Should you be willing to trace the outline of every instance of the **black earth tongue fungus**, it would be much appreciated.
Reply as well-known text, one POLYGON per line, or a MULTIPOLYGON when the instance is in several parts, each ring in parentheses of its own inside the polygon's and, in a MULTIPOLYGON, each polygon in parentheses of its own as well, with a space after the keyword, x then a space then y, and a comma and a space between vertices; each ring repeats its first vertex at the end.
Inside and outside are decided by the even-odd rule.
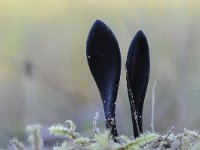
POLYGON ((118 136, 117 129, 116 130, 115 111, 115 104, 117 96, 118 89, 120 77, 121 67, 121 56, 120 51, 117 40, 115 36, 109 27, 101 21, 100 20, 96 20, 93 25, 89 33, 86 45, 86 53, 89 67, 99 90, 102 99, 105 116, 105 120, 106 126, 107 129, 111 130, 111 134, 115 137, 118 136))
POLYGON ((133 127, 135 139, 136 138, 140 135, 139 134, 143 132, 142 118, 143 112, 143 105, 145 97, 146 91, 148 85, 150 68, 150 60, 148 43, 146 38, 143 32, 142 31, 138 31, 133 39, 129 48, 128 53, 126 65, 126 75, 128 91, 129 99, 131 108, 133 127))

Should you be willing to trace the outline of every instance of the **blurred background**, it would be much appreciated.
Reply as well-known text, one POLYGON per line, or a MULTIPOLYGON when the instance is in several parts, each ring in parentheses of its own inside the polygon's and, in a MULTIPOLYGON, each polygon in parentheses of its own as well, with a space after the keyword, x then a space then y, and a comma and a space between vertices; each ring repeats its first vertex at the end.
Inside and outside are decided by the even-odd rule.
MULTIPOLYGON (((181 132, 183 128, 194 129, 199 129, 200 125, 200 117, 199 113, 200 101, 200 24, 200 2, 196 0, 191 1, 187 0, 145 0, 76 0, 1 0, 0 3, 0 148, 4 148, 9 144, 9 140, 15 137, 22 141, 26 138, 25 128, 27 124, 34 124, 38 123, 42 125, 44 129, 55 123, 63 123, 70 118, 77 123, 77 128, 83 135, 92 136, 92 121, 96 111, 100 113, 98 124, 102 131, 104 127, 102 104, 97 88, 87 65, 85 50, 87 36, 91 26, 96 19, 103 20, 114 32, 118 40, 122 55, 122 64, 126 61, 127 50, 134 35, 140 29, 144 31, 147 37, 149 44, 151 56, 151 67, 150 80, 144 106, 144 131, 151 130, 151 100, 153 82, 157 80, 157 85, 155 91, 155 112, 154 117, 155 123, 155 132, 164 133, 175 125, 175 132, 181 132)), ((122 71, 116 108, 117 114, 117 125, 120 134, 132 135, 132 124, 127 93, 124 70, 124 65, 122 65, 122 71)))

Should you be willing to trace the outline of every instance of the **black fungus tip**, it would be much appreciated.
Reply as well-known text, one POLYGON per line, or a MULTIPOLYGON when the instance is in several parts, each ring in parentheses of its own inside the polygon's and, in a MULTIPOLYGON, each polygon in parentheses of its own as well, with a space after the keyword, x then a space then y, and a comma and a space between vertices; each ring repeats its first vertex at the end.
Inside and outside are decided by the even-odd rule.
POLYGON ((97 20, 94 21, 93 26, 96 25, 94 26, 99 25, 105 25, 105 23, 103 23, 103 21, 97 19, 97 20))
POLYGON ((134 39, 139 40, 141 40, 145 42, 146 45, 147 41, 147 40, 145 35, 143 31, 141 30, 139 30, 136 34, 134 39))
POLYGON ((144 32, 142 30, 138 30, 136 34, 136 35, 145 36, 144 32))
POLYGON ((99 20, 95 20, 95 21, 92 26, 90 32, 90 33, 95 31, 98 30, 111 30, 109 28, 103 21, 99 20))

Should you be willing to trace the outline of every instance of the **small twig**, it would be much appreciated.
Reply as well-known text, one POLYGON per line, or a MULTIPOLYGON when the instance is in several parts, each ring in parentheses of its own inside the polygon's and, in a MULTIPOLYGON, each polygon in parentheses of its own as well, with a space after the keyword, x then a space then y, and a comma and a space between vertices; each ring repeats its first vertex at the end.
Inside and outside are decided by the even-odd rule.
POLYGON ((93 119, 93 131, 95 135, 99 134, 100 131, 98 127, 97 128, 97 123, 99 116, 99 112, 96 112, 96 114, 93 119))
POLYGON ((152 91, 152 111, 151 120, 151 124, 152 132, 155 132, 154 127, 154 117, 155 103, 155 90, 157 82, 155 81, 154 80, 152 91))
POLYGON ((14 138, 15 139, 13 139, 9 142, 12 144, 16 147, 16 150, 24 150, 25 149, 23 144, 21 142, 14 138))
POLYGON ((168 131, 164 138, 165 139, 167 139, 169 136, 170 135, 172 134, 175 128, 173 125, 168 131))

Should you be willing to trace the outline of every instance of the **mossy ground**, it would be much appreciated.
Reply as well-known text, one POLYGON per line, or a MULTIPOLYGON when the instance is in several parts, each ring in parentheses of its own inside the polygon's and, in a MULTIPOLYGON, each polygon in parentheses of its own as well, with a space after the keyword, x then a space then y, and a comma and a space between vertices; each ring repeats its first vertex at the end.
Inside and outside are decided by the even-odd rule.
MULTIPOLYGON (((142 134, 139 138, 134 139, 134 138, 122 135, 115 139, 116 142, 113 141, 112 137, 108 131, 105 131, 101 134, 96 126, 96 122, 94 120, 93 125, 94 135, 92 138, 82 137, 79 133, 74 130, 76 130, 76 126, 74 122, 70 120, 67 120, 65 125, 58 124, 54 125, 49 128, 50 134, 55 136, 64 138, 66 140, 62 143, 56 145, 50 149, 57 150, 87 150, 161 150, 165 149, 174 150, 200 150, 200 133, 196 131, 192 131, 184 129, 183 133, 175 135, 173 132, 173 128, 169 130, 166 135, 160 135, 156 133, 152 133, 150 132, 142 134)), ((27 127, 28 132, 29 130, 30 135, 28 139, 30 145, 26 147, 20 142, 16 139, 13 139, 11 142, 16 149, 19 150, 31 149, 34 150, 40 150, 44 149, 43 146, 43 141, 40 135, 40 127, 41 126, 37 125, 27 127)))

